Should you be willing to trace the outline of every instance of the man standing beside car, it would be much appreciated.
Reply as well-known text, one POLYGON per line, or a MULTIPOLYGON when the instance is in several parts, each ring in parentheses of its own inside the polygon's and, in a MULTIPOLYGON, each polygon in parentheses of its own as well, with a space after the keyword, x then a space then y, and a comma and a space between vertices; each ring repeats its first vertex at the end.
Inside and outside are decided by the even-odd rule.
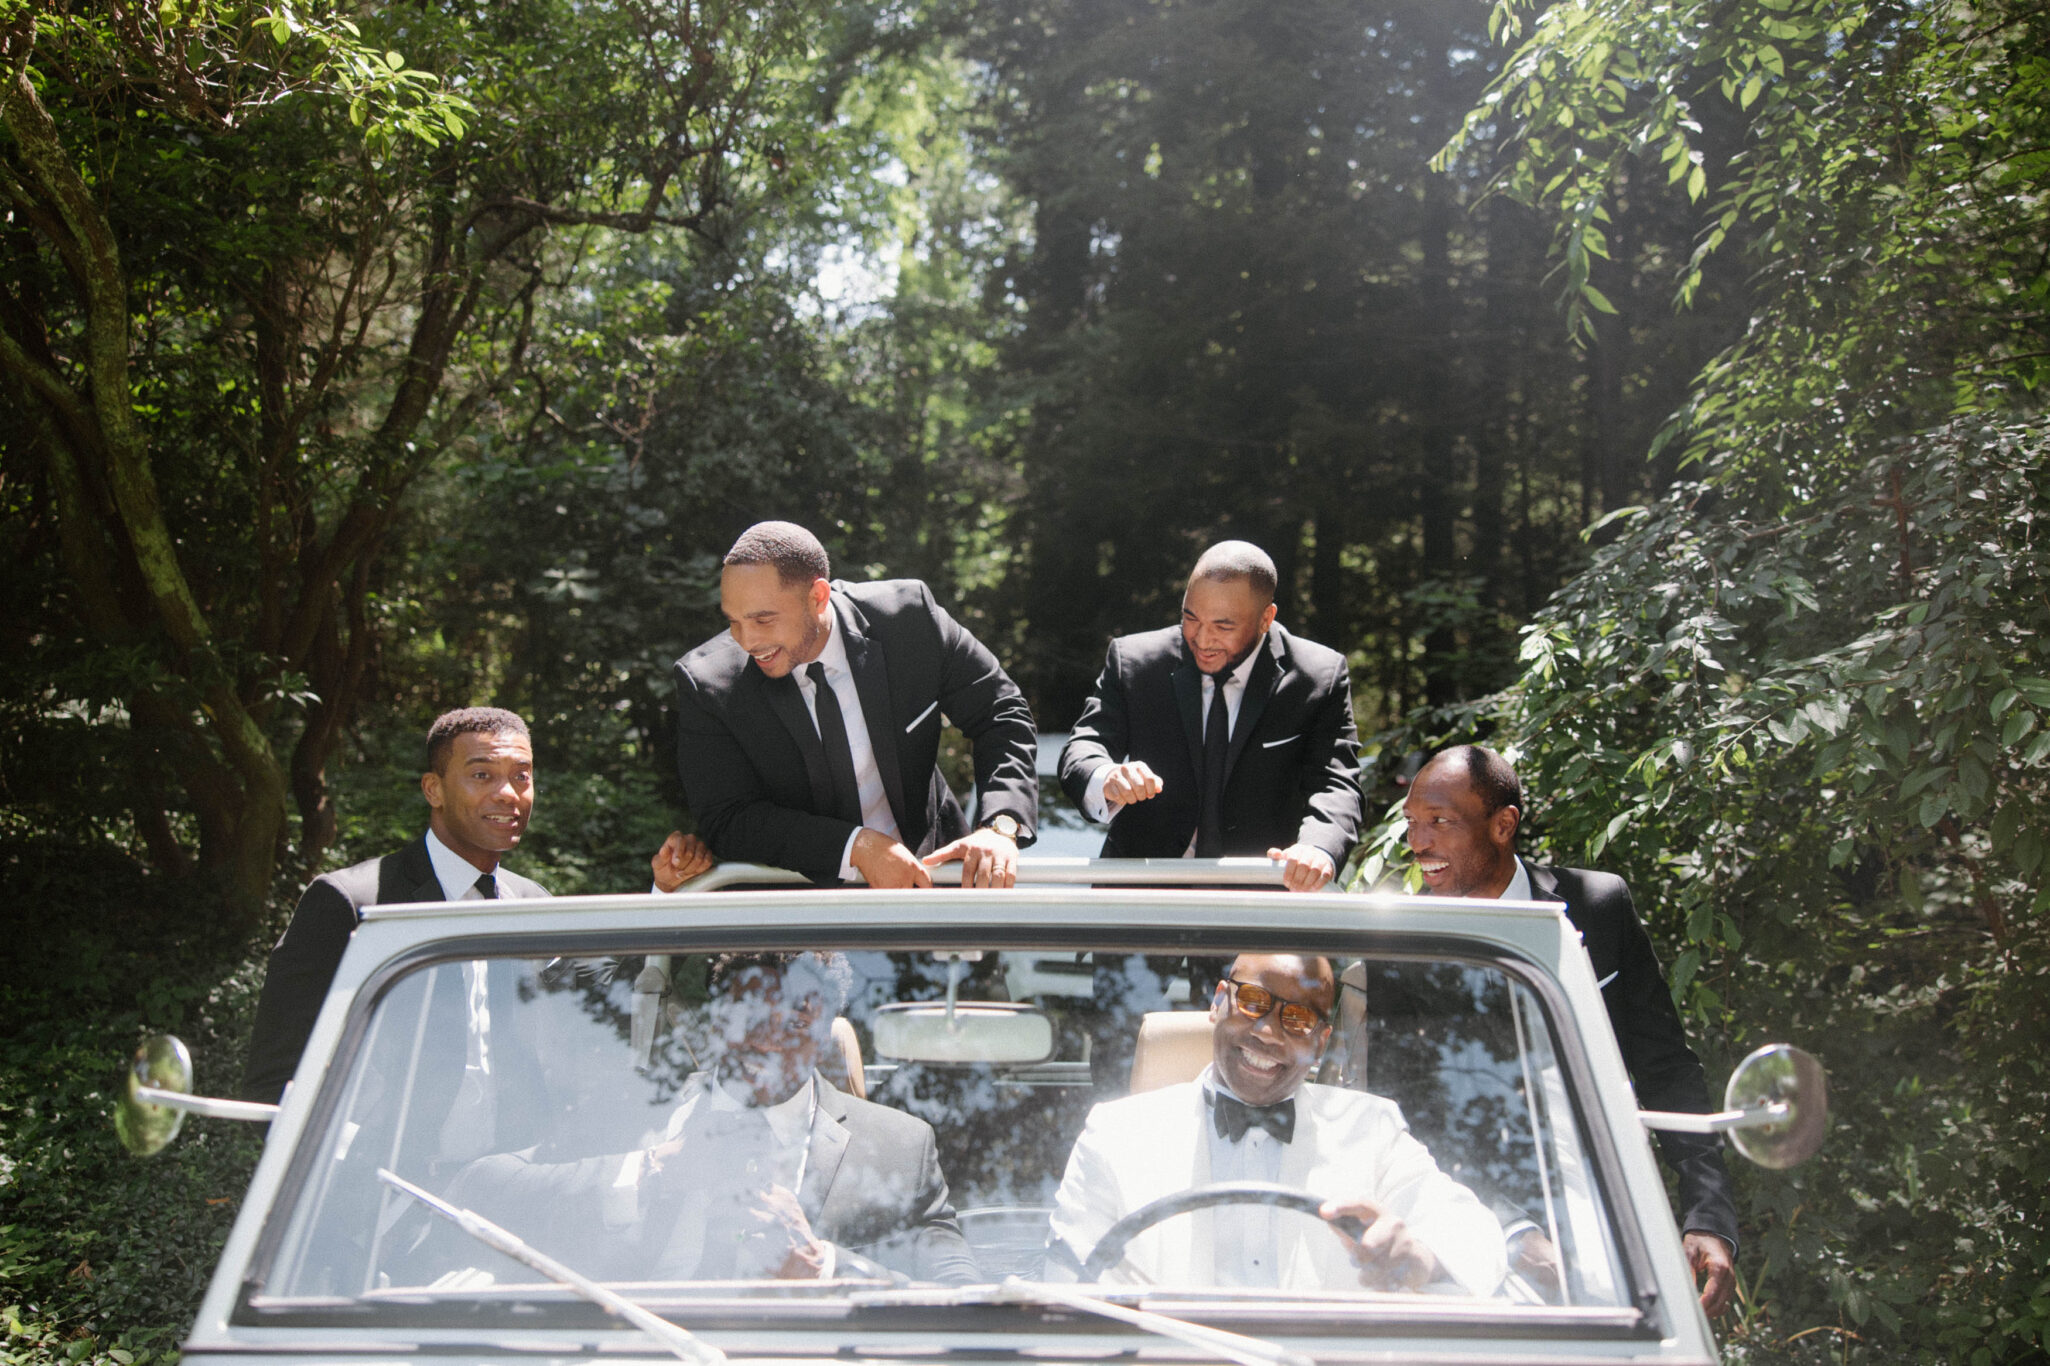
POLYGON ((790 522, 763 522, 745 531, 725 557, 719 586, 728 630, 677 660, 678 765, 685 796, 711 849, 719 858, 789 868, 822 883, 859 877, 871 887, 930 886, 931 866, 961 860, 963 886, 1013 886, 1019 846, 1031 843, 1037 806, 1036 738, 1029 705, 990 652, 936 603, 928 586, 914 579, 855 583, 831 580, 827 554, 814 534, 790 522), (973 745, 980 826, 971 832, 936 762, 945 722, 956 725, 973 745))
MULTIPOLYGON (((1407 840, 1429 896, 1564 902, 1566 917, 1580 930, 1639 1104, 1650 1110, 1712 1112, 1702 1066, 1687 1040, 1657 959, 1626 884, 1615 875, 1587 870, 1528 865, 1514 853, 1524 795, 1514 769, 1501 755, 1481 745, 1460 745, 1438 753, 1415 775, 1404 804, 1407 840)), ((1659 1150, 1678 1176, 1684 1249, 1695 1274, 1702 1279, 1701 1304, 1710 1316, 1722 1313, 1734 1293, 1737 1226, 1732 1189, 1718 1137, 1661 1132, 1659 1150)))
POLYGON ((1327 885, 1348 857, 1361 821, 1357 742, 1345 656, 1293 634, 1276 621, 1277 574, 1270 556, 1247 541, 1224 541, 1201 555, 1185 588, 1180 626, 1114 638, 1102 672, 1060 758, 1060 777, 1067 794, 1089 818, 1109 826, 1102 857, 1264 856, 1281 862, 1291 891, 1316 891, 1327 885))
POLYGON ((516 713, 496 708, 469 708, 445 713, 434 722, 427 736, 427 767, 419 783, 430 809, 428 831, 398 851, 317 877, 303 892, 286 931, 272 951, 256 1016, 242 1091, 245 1098, 275 1103, 291 1080, 347 944, 366 906, 404 902, 543 897, 547 889, 501 866, 501 858, 518 847, 530 820, 534 796, 533 756, 528 727, 516 713))

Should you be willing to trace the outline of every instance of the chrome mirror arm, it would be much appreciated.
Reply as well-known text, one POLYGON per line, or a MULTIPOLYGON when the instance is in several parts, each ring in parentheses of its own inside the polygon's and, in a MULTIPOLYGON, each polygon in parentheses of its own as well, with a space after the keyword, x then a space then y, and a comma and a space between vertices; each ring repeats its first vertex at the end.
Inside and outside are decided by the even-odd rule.
POLYGON ((198 1096, 147 1085, 136 1085, 132 1094, 141 1101, 206 1117, 247 1122, 267 1122, 275 1118, 280 1108, 277 1104, 198 1096))

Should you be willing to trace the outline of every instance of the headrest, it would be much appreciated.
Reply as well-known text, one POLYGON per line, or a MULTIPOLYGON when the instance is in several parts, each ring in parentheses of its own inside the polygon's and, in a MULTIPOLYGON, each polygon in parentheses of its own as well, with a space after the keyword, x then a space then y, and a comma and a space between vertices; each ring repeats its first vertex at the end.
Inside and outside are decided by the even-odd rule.
POLYGON ((1134 1094, 1197 1078, 1213 1058, 1213 1029, 1207 1010, 1180 1011, 1150 1012, 1143 1016, 1136 1040, 1128 1091, 1134 1094))
POLYGON ((818 1059, 817 1066, 820 1073, 837 1088, 858 1099, 866 1099, 865 1077, 858 1038, 850 1021, 844 1017, 835 1017, 831 1027, 831 1042, 818 1059))

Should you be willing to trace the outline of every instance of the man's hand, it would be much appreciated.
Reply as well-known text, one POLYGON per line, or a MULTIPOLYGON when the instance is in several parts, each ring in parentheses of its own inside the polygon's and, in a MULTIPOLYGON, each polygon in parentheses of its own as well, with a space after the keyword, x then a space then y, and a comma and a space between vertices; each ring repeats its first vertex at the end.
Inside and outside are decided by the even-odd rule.
POLYGON ((1512 1270, 1520 1273, 1541 1289, 1555 1296, 1560 1292, 1563 1282, 1563 1272, 1557 1246, 1535 1227, 1528 1227, 1516 1238, 1509 1248, 1509 1264, 1512 1270))
POLYGON ((1370 1289, 1418 1290, 1439 1276, 1439 1263, 1430 1249, 1410 1233, 1401 1218, 1384 1211, 1369 1201, 1326 1201, 1318 1212, 1345 1246, 1358 1270, 1361 1285, 1370 1289), (1355 1240, 1338 1227, 1335 1221, 1348 1215, 1367 1225, 1361 1238, 1355 1240))
POLYGON ((710 870, 717 862, 709 848, 699 836, 672 832, 651 860, 654 882, 659 892, 674 892, 680 885, 710 870))
POLYGON ((763 1240, 759 1253, 750 1248, 742 1259, 767 1269, 770 1276, 779 1279, 817 1279, 825 1269, 827 1248, 813 1234, 796 1196, 789 1189, 777 1185, 770 1187, 747 1213, 757 1222, 758 1227, 750 1231, 749 1241, 763 1240))
POLYGON ((1719 1316, 1728 1308, 1735 1291, 1735 1273, 1730 1247, 1719 1235, 1689 1230, 1683 1236, 1683 1247, 1691 1269, 1701 1284, 1700 1303, 1705 1313, 1712 1317, 1719 1316))
POLYGON ((1107 771, 1103 792, 1106 802, 1113 806, 1127 805, 1147 800, 1160 794, 1163 789, 1162 779, 1143 761, 1131 761, 1114 765, 1107 771))
POLYGON ((1312 892, 1320 890, 1335 876, 1336 870, 1329 856, 1322 850, 1308 844, 1298 843, 1285 849, 1271 848, 1267 851, 1267 858, 1284 863, 1284 879, 1287 889, 1293 892, 1312 892))
POLYGON ((984 826, 926 856, 923 862, 927 868, 958 859, 963 864, 961 886, 1013 887, 1016 880, 1018 848, 1014 841, 993 828, 984 826))
POLYGON ((854 867, 871 887, 900 889, 932 886, 932 881, 927 869, 909 849, 900 842, 871 829, 864 828, 857 834, 849 857, 854 867))

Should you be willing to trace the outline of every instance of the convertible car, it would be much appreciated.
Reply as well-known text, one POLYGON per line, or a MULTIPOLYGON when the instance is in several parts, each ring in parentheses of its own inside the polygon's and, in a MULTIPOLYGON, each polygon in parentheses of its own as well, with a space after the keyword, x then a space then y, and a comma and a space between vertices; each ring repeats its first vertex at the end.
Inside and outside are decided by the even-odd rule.
POLYGON ((1571 924, 1549 905, 1282 893, 1267 861, 1025 859, 1022 885, 1012 891, 811 889, 772 869, 724 866, 677 894, 375 907, 352 939, 293 1083, 277 1108, 199 1097, 182 1044, 159 1038, 139 1053, 118 1123, 136 1151, 162 1148, 188 1113, 269 1123, 267 1146, 184 1350, 188 1366, 450 1358, 478 1361, 841 1357, 866 1361, 1705 1361, 1713 1358, 1646 1127, 1721 1131, 1765 1165, 1788 1166, 1821 1140, 1821 1071, 1796 1049, 1762 1049, 1732 1076, 1728 1111, 1716 1116, 1648 1116, 1636 1108, 1590 967, 1571 924), (1293 1087, 1293 1134, 1232 1147, 1217 1094, 1293 1087))

